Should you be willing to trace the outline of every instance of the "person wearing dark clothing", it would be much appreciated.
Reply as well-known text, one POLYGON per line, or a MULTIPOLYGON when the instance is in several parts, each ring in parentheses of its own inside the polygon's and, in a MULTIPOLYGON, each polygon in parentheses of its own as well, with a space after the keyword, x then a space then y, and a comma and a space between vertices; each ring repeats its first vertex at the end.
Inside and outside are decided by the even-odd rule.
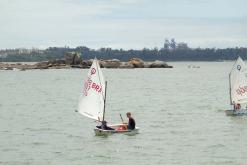
POLYGON ((131 113, 129 112, 126 113, 126 114, 128 118, 129 119, 127 128, 131 130, 134 130, 135 128, 135 124, 136 126, 135 120, 131 117, 131 113))
POLYGON ((115 130, 112 128, 107 126, 107 122, 105 121, 100 122, 102 123, 101 126, 96 126, 97 128, 105 130, 115 130))
POLYGON ((238 103, 236 104, 234 104, 234 110, 240 110, 241 109, 241 105, 238 103))

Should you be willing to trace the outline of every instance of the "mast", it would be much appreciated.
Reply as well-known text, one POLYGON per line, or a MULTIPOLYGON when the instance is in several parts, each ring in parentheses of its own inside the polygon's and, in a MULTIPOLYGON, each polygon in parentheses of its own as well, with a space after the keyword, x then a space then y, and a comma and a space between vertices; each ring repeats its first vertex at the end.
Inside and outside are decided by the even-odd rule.
POLYGON ((231 75, 232 71, 234 68, 236 64, 240 57, 240 55, 237 60, 236 60, 230 73, 229 74, 229 87, 230 101, 230 105, 233 105, 231 93, 232 88, 231 90, 231 75))
POLYGON ((232 105, 232 101, 231 90, 231 82, 230 75, 232 74, 229 74, 229 85, 230 89, 229 87, 230 100, 230 105, 232 105))
POLYGON ((106 99, 107 85, 107 81, 105 81, 105 91, 104 104, 103 117, 103 122, 105 117, 105 111, 106 103, 106 99))

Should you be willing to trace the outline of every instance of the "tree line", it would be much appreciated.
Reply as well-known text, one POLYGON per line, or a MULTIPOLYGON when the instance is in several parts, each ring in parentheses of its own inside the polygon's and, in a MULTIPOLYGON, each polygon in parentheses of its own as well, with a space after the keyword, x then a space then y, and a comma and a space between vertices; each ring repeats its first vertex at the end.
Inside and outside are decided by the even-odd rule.
POLYGON ((25 62, 32 61, 44 61, 56 59, 63 59, 65 54, 68 52, 76 52, 80 53, 83 59, 91 59, 95 57, 99 59, 118 59, 122 61, 127 61, 132 58, 140 58, 145 61, 163 60, 164 61, 215 61, 232 60, 236 60, 239 55, 244 59, 247 59, 247 48, 240 47, 232 48, 218 49, 220 48, 189 48, 186 43, 176 43, 174 39, 170 40, 172 41, 166 40, 164 44, 164 47, 159 49, 155 48, 152 49, 144 48, 141 50, 136 50, 132 49, 128 50, 107 48, 91 49, 85 46, 80 46, 75 48, 63 47, 50 47, 42 51, 42 53, 32 52, 28 54, 13 53, 9 55, 1 55, 1 52, 5 52, 2 49, 0 52, 0 62, 20 62, 27 61, 25 62))

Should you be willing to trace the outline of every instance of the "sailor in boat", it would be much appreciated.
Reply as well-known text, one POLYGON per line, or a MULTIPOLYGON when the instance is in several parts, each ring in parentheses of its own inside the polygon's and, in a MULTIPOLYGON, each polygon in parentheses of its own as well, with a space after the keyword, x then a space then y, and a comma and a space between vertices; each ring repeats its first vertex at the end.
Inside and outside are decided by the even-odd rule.
POLYGON ((129 130, 134 130, 135 128, 136 123, 135 122, 134 118, 132 117, 130 112, 127 112, 126 115, 128 118, 129 119, 127 127, 129 130))
POLYGON ((105 130, 115 130, 112 128, 107 126, 107 122, 106 121, 102 121, 100 126, 96 126, 97 128, 105 130))
POLYGON ((240 110, 241 109, 241 105, 238 103, 236 104, 234 104, 234 110, 240 110))

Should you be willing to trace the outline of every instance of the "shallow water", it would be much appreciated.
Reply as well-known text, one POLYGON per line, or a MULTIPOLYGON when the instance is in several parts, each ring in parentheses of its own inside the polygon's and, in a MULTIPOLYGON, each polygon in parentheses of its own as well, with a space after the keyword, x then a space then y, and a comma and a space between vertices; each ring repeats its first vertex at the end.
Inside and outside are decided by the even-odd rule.
POLYGON ((110 164, 130 164, 140 164, 144 165, 157 164, 203 164, 207 165, 218 164, 223 165, 234 164, 246 164, 247 142, 247 117, 226 117, 223 110, 229 109, 229 95, 228 74, 234 62, 173 62, 174 69, 102 69, 108 82, 106 119, 111 123, 121 123, 119 112, 123 115, 128 111, 132 112, 141 133, 134 136, 120 135, 114 135, 106 137, 100 137, 94 136, 93 128, 97 124, 75 112, 77 106, 79 94, 88 70, 73 69, 69 70, 41 70, 19 71, 0 71, 0 164, 14 165, 27 164, 39 165, 48 164, 110 164), (188 65, 200 66, 200 68, 188 68, 188 65))

